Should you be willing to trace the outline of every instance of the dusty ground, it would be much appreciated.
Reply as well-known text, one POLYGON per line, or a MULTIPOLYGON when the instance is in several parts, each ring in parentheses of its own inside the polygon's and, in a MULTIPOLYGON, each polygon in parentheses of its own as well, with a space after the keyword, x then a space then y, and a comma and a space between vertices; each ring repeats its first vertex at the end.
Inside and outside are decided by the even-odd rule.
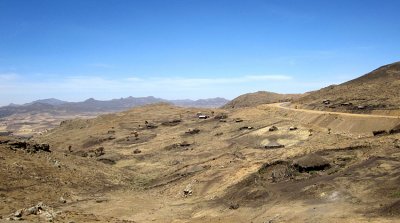
POLYGON ((22 114, 16 114, 2 118, 0 120, 0 133, 10 133, 16 136, 31 136, 35 134, 39 134, 44 133, 48 130, 57 127, 61 121, 66 120, 78 118, 85 119, 94 118, 102 113, 88 113, 74 114, 64 114, 56 113, 58 114, 44 113, 36 113, 34 114, 24 113, 22 114))
POLYGON ((28 153, 23 149, 10 149, 10 137, 3 137, 0 147, 0 214, 3 222, 19 209, 27 208, 42 202, 52 209, 36 215, 21 215, 28 221, 46 221, 45 213, 52 213, 54 222, 261 222, 398 222, 400 215, 400 134, 385 134, 373 137, 372 131, 381 130, 390 131, 400 124, 400 120, 392 117, 367 116, 350 116, 341 114, 317 113, 269 105, 233 110, 216 110, 180 108, 167 105, 153 105, 138 108, 125 112, 100 116, 94 119, 65 121, 58 127, 42 135, 36 135, 30 142, 50 144, 51 152, 28 153), (277 141, 285 148, 265 149, 262 145, 277 141), (211 115, 209 119, 200 120, 195 116, 198 111, 211 115), (228 117, 222 121, 214 118, 222 112, 228 117), (268 131, 271 126, 276 126, 278 130, 268 131))

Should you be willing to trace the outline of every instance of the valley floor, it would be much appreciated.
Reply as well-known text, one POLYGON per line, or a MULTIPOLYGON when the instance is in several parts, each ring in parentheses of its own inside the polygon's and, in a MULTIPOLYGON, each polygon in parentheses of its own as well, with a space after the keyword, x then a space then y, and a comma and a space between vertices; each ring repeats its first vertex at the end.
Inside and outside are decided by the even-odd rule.
POLYGON ((115 114, 102 115, 94 119, 65 121, 58 127, 41 135, 36 135, 29 143, 33 145, 49 144, 51 153, 43 150, 31 151, 26 149, 39 147, 18 145, 21 139, 3 136, 0 140, 0 222, 12 218, 34 222, 50 220, 56 222, 278 222, 399 222, 400 215, 400 134, 389 132, 399 126, 400 120, 392 117, 357 116, 283 108, 279 105, 261 105, 257 107, 232 110, 183 108, 166 105, 150 105, 115 114), (32 214, 27 210, 41 201, 44 205, 40 212, 32 214), (388 134, 373 136, 372 131, 383 130, 388 134), (208 119, 197 119, 198 112, 208 115, 208 119), (15 212, 22 209, 21 215, 15 212), (268 146, 279 145, 273 149, 268 146))

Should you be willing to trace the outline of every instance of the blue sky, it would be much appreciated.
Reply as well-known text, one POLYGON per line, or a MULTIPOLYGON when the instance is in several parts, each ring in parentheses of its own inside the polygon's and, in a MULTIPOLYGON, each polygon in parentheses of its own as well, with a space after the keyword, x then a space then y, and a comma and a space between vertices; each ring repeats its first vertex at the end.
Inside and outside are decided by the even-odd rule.
POLYGON ((36 99, 53 97, 76 102, 91 97, 98 99, 107 99, 131 96, 152 96, 174 99, 190 98, 194 99, 220 96, 230 99, 244 93, 262 90, 284 93, 299 93, 318 89, 327 85, 340 83, 364 74, 384 64, 399 61, 400 40, 400 1, 395 0, 182 0, 29 0, 0 0, 0 105, 29 102, 36 99))

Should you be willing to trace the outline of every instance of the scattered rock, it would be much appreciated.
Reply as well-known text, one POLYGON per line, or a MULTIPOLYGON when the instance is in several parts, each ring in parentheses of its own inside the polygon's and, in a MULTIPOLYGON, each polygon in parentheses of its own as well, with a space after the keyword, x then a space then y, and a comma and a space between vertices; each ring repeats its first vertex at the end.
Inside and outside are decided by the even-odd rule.
POLYGON ((271 131, 276 131, 279 129, 275 126, 273 126, 269 128, 269 131, 273 132, 271 131))
POLYGON ((176 165, 180 164, 180 161, 176 160, 174 160, 169 163, 172 165, 176 165))
POLYGON ((61 168, 61 165, 59 161, 57 159, 54 163, 54 166, 58 168, 61 168))
POLYGON ((178 144, 180 145, 178 146, 185 147, 192 145, 189 143, 190 142, 184 141, 178 144))
POLYGON ((161 125, 168 126, 175 126, 181 123, 181 119, 175 119, 167 121, 161 123, 161 125))
POLYGON ((36 153, 42 151, 47 152, 51 152, 49 144, 43 144, 31 143, 24 141, 12 141, 7 143, 11 149, 15 150, 16 149, 21 149, 29 153, 36 153))
POLYGON ((214 116, 214 119, 223 120, 228 118, 228 115, 224 113, 219 113, 221 114, 216 114, 218 115, 214 116))
POLYGON ((62 203, 66 203, 67 202, 66 199, 65 199, 62 197, 60 197, 59 202, 62 203))
POLYGON ((184 197, 191 196, 193 194, 192 187, 192 183, 191 183, 187 185, 183 191, 183 195, 184 197))
POLYGON ((242 126, 244 127, 240 127, 239 130, 250 130, 254 128, 250 126, 242 126))
POLYGON ((389 131, 389 134, 395 134, 400 133, 400 125, 399 125, 395 127, 389 131))
POLYGON ((145 125, 147 129, 154 129, 159 127, 154 123, 150 123, 146 121, 145 120, 145 125))
POLYGON ((299 129, 295 126, 292 126, 288 128, 290 129, 288 130, 293 131, 299 129))
POLYGON ((235 210, 239 208, 239 204, 235 202, 231 202, 229 206, 229 209, 234 210, 235 210))
POLYGON ((189 130, 184 133, 186 134, 197 134, 201 131, 199 129, 195 128, 193 129, 189 129, 189 130))
POLYGON ((135 154, 140 154, 142 151, 140 149, 136 149, 132 152, 135 154))
POLYGON ((101 158, 97 159, 97 160, 105 164, 113 165, 117 162, 116 161, 109 158, 101 158))
POLYGON ((85 151, 80 150, 80 151, 73 152, 73 156, 74 155, 82 157, 88 157, 88 153, 85 151))
POLYGON ((21 210, 18 210, 15 212, 13 214, 14 217, 22 217, 23 212, 22 208, 21 210))
POLYGON ((395 139, 393 143, 395 144, 393 145, 397 148, 400 148, 400 140, 399 139, 395 139))
POLYGON ((38 213, 39 209, 37 206, 33 206, 33 207, 28 208, 25 210, 25 214, 28 215, 36 215, 38 213))
POLYGON ((239 123, 239 122, 243 122, 244 121, 240 118, 236 118, 235 120, 234 118, 234 122, 239 123))
POLYGON ((101 203, 106 202, 109 200, 106 198, 98 198, 94 201, 97 203, 101 203))
POLYGON ((104 147, 100 147, 94 150, 90 150, 88 151, 86 156, 93 157, 99 157, 105 154, 104 149, 104 147))
POLYGON ((374 136, 385 135, 389 133, 385 130, 377 130, 372 132, 374 136))
POLYGON ((192 144, 186 141, 184 141, 180 143, 176 143, 165 147, 164 149, 169 150, 180 148, 184 147, 188 147, 192 144))

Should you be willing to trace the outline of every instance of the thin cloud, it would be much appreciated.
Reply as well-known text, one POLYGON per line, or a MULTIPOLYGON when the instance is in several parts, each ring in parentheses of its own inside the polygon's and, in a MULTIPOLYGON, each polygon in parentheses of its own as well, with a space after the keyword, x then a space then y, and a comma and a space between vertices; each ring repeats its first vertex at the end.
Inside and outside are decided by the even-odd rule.
POLYGON ((0 74, 0 81, 10 81, 17 80, 19 77, 19 75, 15 73, 4 73, 0 74))
POLYGON ((92 63, 90 64, 89 65, 89 66, 97 68, 105 68, 109 69, 110 68, 114 68, 114 66, 109 64, 103 63, 92 63))
POLYGON ((15 92, 23 89, 27 92, 32 89, 51 92, 56 90, 59 91, 63 90, 68 91, 72 91, 76 90, 83 91, 94 91, 102 89, 109 91, 122 91, 135 90, 139 91, 145 89, 174 89, 175 91, 179 90, 196 89, 206 89, 212 86, 221 87, 221 88, 234 85, 239 85, 243 84, 248 85, 264 82, 283 82, 292 80, 292 77, 284 75, 250 75, 228 78, 197 78, 175 77, 147 77, 143 78, 139 77, 131 77, 120 79, 111 79, 98 76, 71 76, 56 80, 52 79, 36 81, 37 80, 26 80, 20 79, 17 84, 16 80, 19 76, 15 74, 0 74, 0 80, 6 81, 2 85, 7 88, 16 87, 15 92))
POLYGON ((59 78, 53 78, 59 75, 48 75, 49 78, 32 79, 23 75, 13 74, 0 74, 0 89, 7 92, 10 97, 4 95, 0 95, 0 104, 15 103, 22 103, 27 102, 32 99, 55 97, 67 100, 74 100, 78 101, 91 97, 107 99, 116 98, 124 96, 156 96, 169 99, 190 98, 197 98, 222 97, 231 98, 237 94, 241 93, 262 90, 279 91, 285 91, 286 87, 294 84, 298 84, 291 76, 285 75, 248 75, 232 77, 220 77, 216 78, 208 77, 201 78, 189 77, 138 77, 134 76, 122 78, 108 78, 100 76, 71 76, 59 78))

